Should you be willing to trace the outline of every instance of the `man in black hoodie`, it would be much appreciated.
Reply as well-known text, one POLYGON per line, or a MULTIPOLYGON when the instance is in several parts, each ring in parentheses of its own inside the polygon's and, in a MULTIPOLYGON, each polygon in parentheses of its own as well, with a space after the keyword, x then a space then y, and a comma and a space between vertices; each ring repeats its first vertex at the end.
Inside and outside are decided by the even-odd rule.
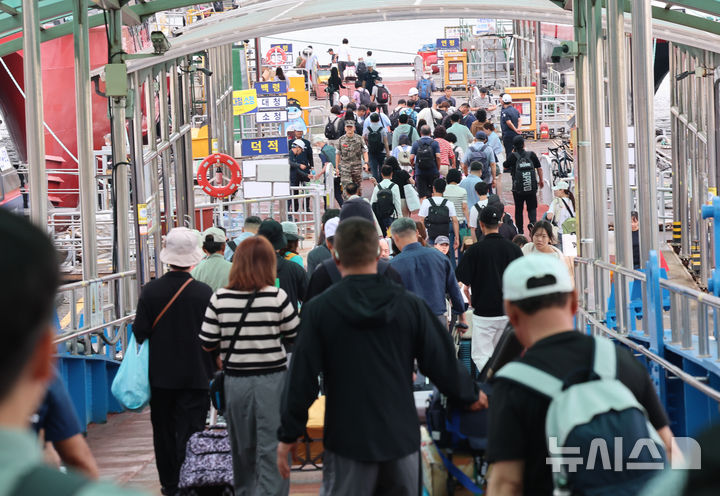
POLYGON ((333 255, 344 278, 304 306, 299 337, 283 395, 278 451, 278 467, 284 478, 289 476, 288 453, 305 429, 309 407, 318 395, 318 374, 323 373, 326 396, 324 471, 323 492, 326 496, 341 495, 369 495, 382 488, 384 494, 415 496, 419 493, 419 461, 420 433, 412 386, 413 365, 416 358, 420 370, 447 396, 474 409, 481 409, 478 392, 463 365, 457 360, 454 346, 450 336, 423 300, 377 273, 378 240, 374 225, 366 219, 350 218, 340 224, 336 233, 333 255))

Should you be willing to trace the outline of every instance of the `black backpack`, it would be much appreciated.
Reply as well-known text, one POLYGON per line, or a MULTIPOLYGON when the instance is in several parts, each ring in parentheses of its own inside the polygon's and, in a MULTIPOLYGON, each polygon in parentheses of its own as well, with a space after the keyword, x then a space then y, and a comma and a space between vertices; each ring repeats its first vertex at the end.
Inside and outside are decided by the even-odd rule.
POLYGON ((515 173, 513 179, 513 191, 523 193, 533 192, 537 190, 537 180, 533 164, 530 159, 530 154, 526 151, 521 152, 523 153, 513 152, 513 154, 516 158, 515 173))
POLYGON ((432 196, 428 200, 430 203, 428 214, 425 218, 424 222, 429 238, 433 240, 439 236, 449 236, 451 218, 450 220, 449 208, 447 205, 448 200, 444 198, 440 204, 436 204, 432 196))
POLYGON ((388 103, 389 99, 389 92, 385 86, 377 86, 377 93, 376 100, 377 98, 377 103, 381 104, 385 104, 388 103))
POLYGON ((378 191, 375 203, 373 203, 372 207, 378 221, 384 220, 392 217, 397 214, 393 197, 392 188, 397 185, 393 182, 388 188, 384 188, 378 183, 378 191))
POLYGON ((374 130, 369 127, 368 130, 367 140, 368 146, 368 151, 372 153, 378 153, 384 151, 384 144, 382 134, 382 127, 374 130))
POLYGON ((328 122, 325 127, 324 134, 327 139, 331 140, 335 140, 340 137, 337 129, 336 124, 338 117, 331 121, 329 116, 328 118, 328 122))
POLYGON ((424 172, 437 172, 437 164, 435 154, 431 143, 426 140, 418 141, 418 146, 415 155, 415 162, 418 166, 418 170, 424 172))
POLYGON ((398 127, 399 123, 399 117, 400 113, 399 111, 395 111, 390 114, 389 118, 390 122, 390 126, 391 130, 395 130, 398 127))
MULTIPOLYGON (((366 90, 362 90, 364 91, 359 91, 360 103, 362 105, 369 105, 371 102, 371 98, 370 93, 366 90)), ((361 89, 360 87, 359 90, 361 89)))
POLYGON ((488 195, 488 204, 484 207, 479 207, 477 203, 474 206, 477 212, 478 218, 477 216, 476 231, 476 238, 478 242, 485 238, 480 225, 480 217, 484 209, 488 207, 492 207, 496 209, 501 218, 504 210, 504 206, 498 195, 494 194, 488 195))

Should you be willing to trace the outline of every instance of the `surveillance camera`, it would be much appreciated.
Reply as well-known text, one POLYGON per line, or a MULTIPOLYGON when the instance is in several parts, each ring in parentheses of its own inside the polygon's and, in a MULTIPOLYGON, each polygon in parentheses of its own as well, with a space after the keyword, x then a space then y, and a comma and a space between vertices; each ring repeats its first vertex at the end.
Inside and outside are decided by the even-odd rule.
POLYGON ((165 35, 162 31, 153 31, 151 34, 151 39, 154 49, 154 54, 161 55, 167 52, 171 47, 169 42, 165 35))

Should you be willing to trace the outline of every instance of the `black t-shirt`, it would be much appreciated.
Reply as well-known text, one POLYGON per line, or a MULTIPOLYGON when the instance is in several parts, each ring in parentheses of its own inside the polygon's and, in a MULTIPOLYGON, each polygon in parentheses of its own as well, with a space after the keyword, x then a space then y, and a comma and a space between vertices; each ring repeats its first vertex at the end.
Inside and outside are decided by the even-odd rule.
POLYGON ((409 183, 410 176, 408 172, 399 168, 393 170, 393 175, 391 181, 399 186, 399 190, 401 199, 405 199, 405 195, 404 186, 409 183))
POLYGON ((504 315, 502 291, 502 277, 505 269, 513 261, 523 255, 520 248, 497 233, 490 233, 482 240, 471 246, 462 258, 456 270, 457 280, 471 287, 472 295, 472 306, 476 315, 486 317, 494 317, 504 315))
POLYGON ((634 269, 639 269, 641 265, 640 254, 639 231, 631 231, 632 239, 633 264, 634 269))
MULTIPOLYGON (((518 460, 524 461, 523 488, 526 495, 552 495, 553 487, 551 466, 546 463, 547 451, 545 431, 546 414, 550 403, 549 398, 533 390, 509 380, 498 378, 494 383, 489 412, 488 458, 490 462, 518 460)), ((592 337, 576 331, 568 331, 545 338, 534 344, 519 361, 533 366, 562 379, 575 372, 591 367, 594 350, 594 341, 592 337)), ((668 425, 668 420, 646 370, 628 349, 617 347, 617 368, 619 380, 627 386, 647 412, 651 423, 657 430, 668 425)))

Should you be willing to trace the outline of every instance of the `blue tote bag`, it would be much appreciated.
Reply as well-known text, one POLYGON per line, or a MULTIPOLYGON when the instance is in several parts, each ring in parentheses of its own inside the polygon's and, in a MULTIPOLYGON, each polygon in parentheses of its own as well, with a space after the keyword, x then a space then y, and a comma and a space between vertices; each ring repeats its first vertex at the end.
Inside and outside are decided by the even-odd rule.
POLYGON ((112 383, 111 392, 123 408, 133 411, 142 410, 149 402, 150 398, 149 367, 149 340, 138 346, 133 333, 131 333, 125 354, 118 371, 112 383))

